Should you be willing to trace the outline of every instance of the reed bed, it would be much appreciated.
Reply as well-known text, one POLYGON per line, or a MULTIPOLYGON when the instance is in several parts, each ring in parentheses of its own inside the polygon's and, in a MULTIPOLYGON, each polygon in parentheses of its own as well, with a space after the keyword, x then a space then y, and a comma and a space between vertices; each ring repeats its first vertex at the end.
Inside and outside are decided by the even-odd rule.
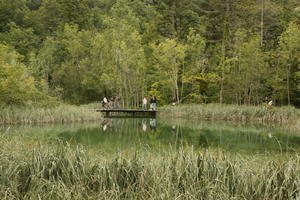
POLYGON ((90 152, 81 147, 72 147, 61 143, 44 145, 27 143, 14 138, 8 138, 1 135, 0 142, 1 147, 0 152, 0 199, 6 200, 17 199, 25 200, 30 199, 62 199, 66 200, 89 199, 192 199, 214 200, 218 199, 227 200, 275 200, 300 199, 300 157, 296 155, 289 158, 276 158, 266 160, 257 158, 250 159, 230 156, 219 152, 196 152, 191 149, 187 150, 173 151, 158 154, 149 152, 143 152, 131 154, 123 154, 109 155, 90 152))
POLYGON ((190 104, 192 105, 169 106, 164 107, 161 109, 160 116, 166 118, 178 118, 195 119, 218 120, 249 122, 275 123, 290 125, 295 127, 300 128, 300 123, 297 121, 300 117, 300 110, 293 107, 271 107, 273 108, 268 110, 266 106, 245 106, 247 105, 240 106, 236 105, 204 104, 190 104))
POLYGON ((56 123, 75 122, 79 122, 97 120, 101 118, 101 113, 96 113, 93 108, 94 104, 90 105, 79 106, 67 105, 61 105, 50 107, 37 107, 33 106, 21 107, 14 106, 0 107, 0 124, 26 124, 49 123, 56 123))

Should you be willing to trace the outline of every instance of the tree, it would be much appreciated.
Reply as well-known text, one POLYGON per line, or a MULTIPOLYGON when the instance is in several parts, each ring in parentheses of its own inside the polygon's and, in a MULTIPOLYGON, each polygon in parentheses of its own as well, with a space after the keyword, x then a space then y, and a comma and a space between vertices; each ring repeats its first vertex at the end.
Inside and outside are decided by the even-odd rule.
POLYGON ((186 101, 195 102, 205 102, 205 93, 208 86, 208 82, 207 78, 209 74, 207 67, 207 58, 205 52, 206 43, 204 38, 199 35, 194 29, 191 29, 187 38, 187 44, 189 48, 187 48, 186 55, 185 68, 182 69, 183 82, 188 90, 185 92, 186 96, 181 95, 186 101))
POLYGON ((161 74, 160 77, 163 81, 165 79, 169 81, 170 85, 170 88, 173 94, 173 98, 180 104, 179 85, 178 87, 179 74, 180 66, 181 68, 184 63, 184 59, 186 54, 186 46, 180 43, 175 39, 166 39, 165 41, 153 47, 154 48, 153 55, 156 59, 157 64, 158 68, 158 73, 161 74))
POLYGON ((278 63, 284 70, 285 68, 284 80, 286 80, 286 90, 287 104, 290 105, 291 101, 291 97, 295 95, 294 93, 296 90, 297 82, 298 81, 294 79, 299 79, 299 73, 296 72, 299 70, 300 42, 300 30, 299 26, 295 23, 291 22, 285 32, 280 36, 279 41, 278 57, 279 61, 278 63))
POLYGON ((114 84, 114 94, 117 94, 122 97, 123 104, 126 106, 138 106, 145 88, 144 81, 145 77, 144 76, 145 59, 144 50, 142 46, 141 36, 138 31, 139 25, 139 19, 134 14, 132 10, 124 0, 120 0, 112 7, 112 16, 107 18, 105 21, 107 28, 104 33, 107 44, 110 49, 109 53, 111 60, 111 65, 106 68, 106 75, 114 75, 113 86, 114 84))
POLYGON ((31 102, 34 103, 38 103, 46 97, 40 92, 38 90, 35 86, 35 81, 33 77, 29 73, 25 66, 20 62, 21 56, 12 48, 2 44, 0 44, 0 105, 7 104, 27 104, 31 102))
POLYGON ((25 56, 26 62, 30 52, 38 51, 37 50, 40 42, 40 38, 36 35, 35 36, 34 32, 32 28, 22 28, 18 26, 13 22, 9 24, 9 29, 7 32, 0 34, 0 41, 5 42, 11 46, 13 46, 18 52, 19 53, 25 56))
POLYGON ((26 12, 28 8, 26 6, 26 1, 24 0, 9 0, 11 1, 6 0, 2 0, 1 2, 0 0, 0 32, 4 32, 4 31, 8 30, 9 27, 8 26, 10 22, 14 22, 18 25, 20 25, 24 23, 24 17, 26 12))
POLYGON ((43 25, 43 30, 47 33, 45 34, 50 34, 56 31, 60 30, 60 31, 64 28, 65 24, 75 25, 76 24, 78 25, 79 29, 90 28, 92 27, 92 17, 91 15, 92 11, 88 5, 88 0, 43 0, 43 1, 38 11, 42 19, 43 25))

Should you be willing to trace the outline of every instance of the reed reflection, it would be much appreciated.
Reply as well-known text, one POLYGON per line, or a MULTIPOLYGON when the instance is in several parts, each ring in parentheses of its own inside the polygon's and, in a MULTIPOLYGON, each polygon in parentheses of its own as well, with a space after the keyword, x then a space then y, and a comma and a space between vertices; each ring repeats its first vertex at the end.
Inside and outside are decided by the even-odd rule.
POLYGON ((63 132, 58 136, 65 140, 77 143, 82 143, 86 145, 96 145, 107 148, 125 149, 128 148, 139 148, 143 146, 151 147, 152 149, 161 148, 173 148, 178 149, 184 147, 193 147, 194 149, 215 148, 233 152, 244 152, 248 153, 267 152, 278 151, 276 152, 287 151, 294 151, 298 148, 299 150, 300 137, 296 135, 292 136, 274 129, 270 129, 259 127, 242 126, 238 127, 228 124, 222 124, 198 121, 162 121, 158 119, 124 118, 114 118, 112 119, 104 119, 97 128, 91 128, 81 129, 71 132, 63 132))

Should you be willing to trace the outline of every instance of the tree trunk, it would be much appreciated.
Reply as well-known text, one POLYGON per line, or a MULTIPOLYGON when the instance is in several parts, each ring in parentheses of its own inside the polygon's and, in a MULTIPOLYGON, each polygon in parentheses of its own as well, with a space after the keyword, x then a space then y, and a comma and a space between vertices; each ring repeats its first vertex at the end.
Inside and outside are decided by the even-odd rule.
POLYGON ((264 32, 264 0, 261 0, 261 45, 260 43, 261 47, 263 46, 264 32))
MULTIPOLYGON (((226 52, 225 45, 225 38, 223 38, 222 47, 222 58, 221 63, 222 61, 221 66, 222 66, 221 79, 220 92, 219 96, 220 94, 220 104, 224 103, 223 102, 223 94, 224 86, 225 66, 225 52, 226 54, 225 50, 226 52)), ((225 36, 225 31, 224 34, 225 36)), ((224 35, 223 37, 225 37, 224 35)))
POLYGON ((172 30, 173 28, 171 35, 172 33, 171 37, 174 38, 176 37, 176 27, 175 20, 176 16, 175 18, 176 12, 176 4, 175 0, 173 0, 172 5, 172 12, 171 10, 172 14, 172 19, 171 17, 172 23, 172 30))
POLYGON ((225 70, 225 66, 226 50, 227 30, 228 24, 229 6, 229 1, 227 0, 226 3, 226 10, 224 22, 223 27, 223 31, 222 48, 222 59, 221 64, 222 68, 221 79, 220 94, 220 104, 224 103, 223 102, 224 83, 225 70))
POLYGON ((287 72, 287 91, 288 105, 290 105, 290 67, 291 69, 290 65, 291 64, 289 64, 287 72))
MULTIPOLYGON (((181 95, 180 95, 182 99, 183 96, 183 92, 184 82, 183 78, 184 80, 185 66, 183 62, 182 78, 181 89, 181 95)), ((180 102, 179 101, 179 103, 180 103, 180 102)))
POLYGON ((175 87, 176 85, 176 95, 177 103, 179 104, 180 103, 179 94, 179 89, 178 84, 176 79, 175 87))
POLYGON ((223 89, 224 85, 223 76, 223 71, 222 74, 221 82, 220 93, 220 102, 218 103, 222 104, 223 102, 223 89))

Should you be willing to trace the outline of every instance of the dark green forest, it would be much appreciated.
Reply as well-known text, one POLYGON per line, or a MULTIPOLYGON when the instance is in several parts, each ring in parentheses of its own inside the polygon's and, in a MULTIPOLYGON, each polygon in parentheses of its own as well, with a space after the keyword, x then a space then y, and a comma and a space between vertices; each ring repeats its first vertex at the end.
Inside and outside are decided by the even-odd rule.
POLYGON ((143 96, 156 95, 161 105, 176 101, 180 103, 216 103, 258 105, 271 99, 278 105, 289 105, 300 106, 300 0, 294 0, 0 0, 0 105, 9 105, 50 104, 54 102, 62 102, 72 104, 82 104, 99 101, 104 97, 120 96, 124 106, 138 106, 143 96))

